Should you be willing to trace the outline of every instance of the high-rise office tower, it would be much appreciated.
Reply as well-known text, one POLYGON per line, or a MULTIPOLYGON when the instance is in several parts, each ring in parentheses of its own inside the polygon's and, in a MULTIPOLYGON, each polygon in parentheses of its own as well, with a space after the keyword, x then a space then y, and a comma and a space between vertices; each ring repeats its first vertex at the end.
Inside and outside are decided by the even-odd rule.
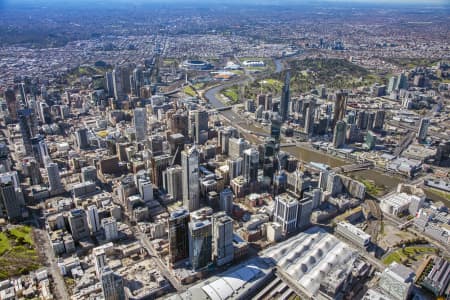
POLYGON ((249 143, 244 139, 240 138, 229 138, 229 144, 228 149, 229 157, 232 159, 236 159, 243 156, 243 151, 249 147, 249 143))
POLYGON ((173 114, 171 119, 170 122, 170 128, 173 134, 178 133, 182 134, 185 137, 187 137, 189 133, 189 120, 187 114, 183 112, 178 112, 174 114, 173 114))
POLYGON ((102 219, 101 223, 101 227, 103 228, 105 235, 105 239, 108 241, 113 241, 117 239, 118 237, 118 233, 117 222, 114 217, 108 217, 110 218, 106 218, 102 219))
POLYGON ((212 228, 210 220, 204 220, 202 221, 193 221, 189 222, 189 256, 191 265, 194 271, 196 271, 205 267, 211 262, 212 258, 212 228))
POLYGON ((168 137, 169 146, 171 151, 170 154, 175 157, 174 158, 174 163, 177 164, 181 164, 181 153, 184 148, 185 141, 185 137, 181 134, 177 133, 178 134, 173 134, 168 137))
POLYGON ((15 92, 13 88, 9 88, 4 92, 4 96, 9 114, 9 117, 13 120, 17 120, 18 103, 17 102, 15 92))
POLYGON ((335 94, 334 112, 333 117, 333 121, 332 128, 333 126, 334 128, 338 121, 342 121, 344 119, 346 111, 347 101, 348 95, 345 91, 340 91, 335 94))
POLYGON ((212 256, 215 263, 219 266, 229 263, 233 260, 234 256, 233 239, 233 220, 226 213, 222 211, 212 215, 212 256))
POLYGON ((101 283, 104 300, 121 300, 126 299, 125 296, 123 280, 121 276, 115 273, 107 266, 102 268, 100 281, 101 283))
POLYGON ((58 164, 56 163, 50 162, 52 163, 48 163, 46 168, 48 175, 49 186, 50 192, 58 192, 62 190, 63 190, 63 186, 61 182, 61 178, 59 173, 58 164))
POLYGON ((75 133, 76 139, 76 143, 78 147, 78 149, 83 150, 87 149, 89 148, 88 129, 86 128, 78 128, 75 133))
POLYGON ((105 75, 106 87, 108 94, 109 97, 114 97, 114 81, 112 72, 106 72, 105 75))
POLYGON ((227 160, 227 162, 229 169, 229 176, 230 180, 239 176, 242 174, 243 159, 240 157, 238 158, 233 160, 231 159, 227 160))
POLYGON ((289 115, 289 111, 290 93, 290 72, 288 71, 285 78, 284 84, 282 89, 282 93, 280 103, 280 111, 279 109, 281 120, 282 122, 286 121, 289 115))
POLYGON ((297 226, 298 201, 297 199, 286 193, 279 195, 275 197, 274 221, 278 222, 282 227, 284 233, 290 233, 296 230, 297 226))
POLYGON ((368 121, 367 128, 368 130, 372 130, 374 129, 376 114, 376 112, 369 112, 368 117, 368 121))
POLYGON ((272 116, 271 121, 271 129, 270 133, 271 137, 275 142, 276 148, 276 152, 278 152, 279 147, 280 143, 281 129, 282 121, 280 116, 276 113, 275 112, 272 116))
POLYGON ((112 72, 112 76, 114 92, 114 96, 116 100, 123 100, 125 97, 121 73, 120 69, 117 66, 112 72))
POLYGON ((139 192, 140 195, 143 201, 146 202, 152 201, 154 199, 153 190, 153 186, 151 182, 149 177, 142 177, 144 178, 139 178, 137 181, 137 185, 139 192))
POLYGON ((2 181, 0 184, 0 217, 9 219, 10 220, 17 220, 22 216, 22 212, 24 208, 24 204, 23 197, 19 197, 18 192, 12 180, 6 181, 2 181))
POLYGON ((308 103, 308 104, 304 112, 304 132, 309 135, 311 135, 313 134, 314 126, 315 110, 316 102, 314 99, 311 99, 308 103))
POLYGON ((382 130, 384 126, 385 115, 385 111, 383 110, 377 110, 376 112, 374 124, 373 129, 377 131, 382 130))
POLYGON ((147 129, 147 118, 146 109, 144 108, 138 108, 134 109, 134 117, 133 119, 134 125, 136 132, 136 141, 140 142, 145 140, 146 139, 147 129))
POLYGON ((310 221, 313 209, 313 201, 311 197, 305 197, 298 202, 297 223, 297 228, 300 229, 304 229, 308 227, 310 225, 311 221, 310 221))
POLYGON ((183 169, 180 165, 176 165, 168 168, 163 172, 165 172, 163 176, 163 185, 166 192, 172 196, 175 201, 178 201, 183 199, 183 169))
POLYGON ((428 128, 430 124, 430 119, 428 118, 422 118, 420 122, 420 123, 417 136, 418 140, 421 142, 425 141, 428 132, 428 128))
POLYGON ((342 192, 343 186, 341 178, 339 175, 333 172, 329 172, 331 173, 328 173, 326 191, 330 192, 333 197, 338 195, 342 192))
POLYGON ((102 269, 107 265, 106 262, 106 257, 105 248, 101 246, 93 249, 92 254, 93 256, 96 273, 98 279, 100 279, 102 269))
POLYGON ((162 154, 163 154, 164 146, 163 148, 164 141, 163 137, 160 135, 152 135, 150 138, 150 140, 149 147, 151 151, 153 156, 158 156, 162 154))
POLYGON ((395 89, 397 90, 404 89, 408 89, 408 77, 403 73, 401 73, 398 77, 396 83, 395 89))
POLYGON ((233 198, 234 196, 232 190, 228 188, 227 188, 220 192, 220 196, 219 203, 220 210, 225 212, 229 215, 231 216, 232 212, 233 204, 233 198))
POLYGON ((345 145, 346 131, 346 123, 343 121, 338 121, 334 129, 333 138, 333 146, 336 148, 343 147, 341 146, 345 145))
POLYGON ((395 90, 396 89, 397 81, 397 77, 393 76, 392 76, 389 81, 387 91, 389 94, 395 90))
POLYGON ((136 97, 141 97, 140 90, 142 89, 140 88, 144 86, 144 76, 142 68, 138 67, 133 70, 132 77, 132 91, 133 95, 138 96, 136 97))
POLYGON ((114 89, 114 96, 117 101, 121 101, 126 99, 127 98, 127 94, 131 92, 130 79, 129 81, 130 75, 130 71, 128 66, 117 66, 112 72, 113 81, 114 89))
POLYGON ((200 208, 200 203, 199 168, 199 152, 195 146, 182 152, 182 163, 183 175, 182 179, 183 185, 183 206, 191 212, 196 210, 200 208))
POLYGON ((242 172, 245 180, 249 183, 252 183, 257 182, 259 161, 259 153, 256 149, 252 148, 251 148, 244 151, 243 172, 242 172))
POLYGON ((366 135, 365 142, 365 147, 369 150, 373 150, 375 147, 377 139, 376 135, 371 131, 369 130, 366 135))
POLYGON ((185 259, 189 257, 189 248, 188 233, 189 229, 188 225, 189 221, 189 212, 185 209, 172 212, 168 220, 169 246, 169 251, 170 263, 173 264, 181 260, 185 259))
POLYGON ((361 110, 363 111, 359 111, 357 117, 357 127, 362 130, 366 130, 368 126, 369 120, 369 115, 367 111, 361 110))
POLYGON ((69 214, 68 221, 70 228, 71 233, 74 240, 74 241, 78 241, 84 238, 86 238, 90 236, 90 232, 87 219, 86 212, 82 209, 72 209, 69 214))
POLYGON ((163 154, 165 155, 161 155, 154 157, 153 156, 151 160, 152 174, 152 183, 156 185, 160 189, 163 185, 163 173, 167 168, 169 166, 172 164, 173 158, 171 155, 163 154))
POLYGON ((49 153, 47 145, 45 141, 44 136, 38 134, 35 137, 31 138, 31 143, 33 155, 35 158, 37 162, 39 162, 40 166, 44 167, 46 158, 49 157, 49 153))
POLYGON ((90 181, 95 183, 97 180, 97 169, 93 166, 88 166, 81 168, 81 178, 82 182, 85 182, 90 181))
POLYGON ((22 168, 24 175, 30 177, 32 185, 39 185, 42 181, 39 165, 39 164, 34 158, 30 157, 31 158, 25 158, 22 164, 22 168))
POLYGON ((194 111, 195 125, 195 135, 194 137, 195 143, 199 144, 203 144, 207 141, 208 137, 208 122, 209 116, 207 111, 201 110, 203 111, 194 111))
POLYGON ((91 205, 87 207, 88 218, 88 222, 92 233, 96 233, 96 232, 100 231, 100 218, 98 213, 98 209, 96 205, 91 205))

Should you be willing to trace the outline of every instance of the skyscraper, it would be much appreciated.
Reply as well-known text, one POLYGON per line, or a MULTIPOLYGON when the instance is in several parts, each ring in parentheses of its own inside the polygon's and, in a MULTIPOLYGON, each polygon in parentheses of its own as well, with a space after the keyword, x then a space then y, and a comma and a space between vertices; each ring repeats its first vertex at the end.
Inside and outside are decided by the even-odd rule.
POLYGON ((91 205, 87 207, 88 216, 88 220, 90 228, 92 233, 95 233, 99 231, 100 229, 100 218, 98 213, 98 209, 96 205, 91 205))
POLYGON ((281 98, 280 105, 280 111, 281 121, 283 122, 287 120, 289 113, 290 92, 290 72, 288 71, 285 78, 284 85, 283 85, 281 98))
POLYGON ((196 271, 207 266, 211 262, 212 256, 212 228, 210 220, 204 220, 202 221, 191 221, 189 224, 189 256, 191 265, 194 271, 196 271))
POLYGON ((280 115, 276 113, 272 115, 271 122, 271 129, 270 133, 271 137, 275 142, 275 152, 278 152, 280 144, 281 129, 282 121, 280 116, 278 116, 280 115))
POLYGON ((259 153, 256 149, 252 148, 251 148, 244 151, 243 174, 244 178, 248 183, 252 183, 257 182, 258 173, 259 159, 259 153))
POLYGON ((311 197, 304 197, 304 198, 300 200, 298 204, 297 221, 297 228, 302 230, 306 228, 310 225, 310 221, 313 209, 313 201, 311 197))
POLYGON ((46 165, 48 166, 46 167, 48 175, 49 187, 51 193, 55 193, 59 192, 63 190, 63 186, 61 182, 61 178, 59 173, 58 164, 52 162, 46 165))
POLYGON ((102 268, 100 281, 101 281, 103 296, 105 300, 121 300, 125 299, 124 285, 122 277, 113 272, 108 266, 102 268))
POLYGON ((222 211, 217 213, 212 216, 212 242, 213 248, 212 253, 213 259, 218 266, 226 264, 232 261, 234 256, 233 239, 233 220, 226 213, 222 211))
POLYGON ((199 152, 195 146, 185 151, 182 151, 181 158, 182 156, 182 163, 183 175, 182 179, 183 189, 183 206, 191 212, 196 210, 200 208, 200 198, 199 175, 199 152))
POLYGON ((343 121, 338 121, 334 129, 333 138, 333 146, 336 148, 343 147, 341 146, 345 145, 346 131, 346 123, 343 121))
POLYGON ((172 212, 168 220, 169 246, 169 251, 170 263, 175 263, 178 261, 189 257, 189 249, 188 234, 189 212, 185 209, 172 212))
POLYGON ((90 236, 90 232, 89 228, 86 214, 84 210, 82 209, 72 209, 69 214, 68 221, 70 228, 71 233, 74 240, 74 241, 78 241, 84 238, 86 238, 90 236))
POLYGON ((342 121, 344 119, 346 111, 347 101, 348 94, 346 92, 340 91, 335 94, 334 112, 333 117, 333 121, 332 128, 333 126, 334 128, 338 121, 342 121))
POLYGON ((220 192, 220 197, 219 202, 220 210, 225 212, 229 215, 231 216, 232 212, 233 202, 233 195, 234 197, 232 190, 228 188, 227 188, 220 192))
POLYGON ((9 114, 9 115, 12 120, 16 120, 17 118, 18 104, 16 98, 15 92, 13 88, 8 88, 4 93, 4 97, 6 101, 7 107, 9 114))
POLYGON ((286 193, 279 195, 275 197, 274 221, 278 222, 282 227, 284 233, 290 233, 296 230, 297 226, 298 201, 298 200, 286 193))
POLYGON ((182 199, 183 199, 183 182, 182 178, 183 172, 183 168, 180 166, 176 165, 168 168, 164 171, 163 180, 164 185, 163 183, 164 188, 168 194, 170 194, 173 198, 173 200, 178 201, 182 199))
POLYGON ((136 108, 134 111, 134 117, 133 119, 136 132, 136 141, 140 142, 145 140, 146 138, 147 124, 147 118, 146 109, 144 108, 136 108))
POLYGON ((114 83, 113 76, 112 72, 106 72, 105 75, 106 87, 108 94, 109 97, 114 97, 114 83))
POLYGON ((108 241, 113 241, 117 239, 118 238, 118 234, 117 221, 112 217, 108 217, 110 218, 106 218, 102 219, 101 224, 105 234, 105 239, 108 241))
POLYGON ((75 134, 76 136, 76 143, 78 147, 78 149, 83 150, 88 149, 89 147, 88 133, 88 129, 84 128, 80 128, 78 129, 77 129, 75 134))
POLYGON ((132 91, 135 96, 140 97, 141 97, 140 91, 142 86, 144 85, 144 76, 142 68, 138 67, 133 70, 132 79, 132 91))
POLYGON ((427 136, 428 128, 430 124, 430 119, 428 118, 422 118, 419 126, 417 137, 419 141, 420 142, 426 141, 425 140, 427 136))
POLYGON ((18 197, 13 181, 9 181, 5 182, 0 182, 0 217, 9 219, 10 220, 16 220, 22 216, 22 211, 24 208, 24 203, 20 197, 18 197))
POLYGON ((375 117, 374 126, 373 125, 374 130, 382 130, 384 126, 385 115, 385 111, 383 110, 377 110, 376 113, 375 117))
POLYGON ((203 111, 194 111, 195 125, 195 138, 194 136, 195 143, 199 144, 203 144, 207 141, 208 137, 208 120, 209 116, 207 111, 201 110, 203 111))
POLYGON ((40 166, 45 166, 45 161, 46 157, 50 157, 49 156, 48 148, 43 136, 42 136, 38 134, 39 135, 37 135, 31 139, 31 143, 33 154, 33 155, 38 162, 39 162, 40 166))

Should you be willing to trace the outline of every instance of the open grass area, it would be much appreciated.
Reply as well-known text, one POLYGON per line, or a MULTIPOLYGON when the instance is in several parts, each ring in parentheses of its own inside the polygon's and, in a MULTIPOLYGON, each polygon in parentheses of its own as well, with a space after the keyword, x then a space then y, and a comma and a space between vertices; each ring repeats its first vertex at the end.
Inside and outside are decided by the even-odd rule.
POLYGON ((32 228, 25 226, 18 226, 0 233, 0 281, 10 277, 23 275, 28 273, 41 267, 41 262, 36 251, 32 237, 32 228))
POLYGON ((24 241, 31 246, 35 245, 34 244, 34 241, 32 240, 31 233, 32 232, 31 227, 25 226, 22 226, 14 228, 8 231, 18 239, 23 238, 24 241))
POLYGON ((270 78, 260 81, 260 83, 261 89, 263 93, 267 93, 269 92, 273 94, 277 94, 281 93, 282 88, 284 83, 279 80, 270 78))
POLYGON ((436 253, 436 248, 417 246, 410 246, 403 249, 399 249, 390 253, 384 258, 383 258, 382 262, 387 265, 391 264, 392 262, 396 262, 406 264, 419 260, 426 254, 432 254, 436 253))
POLYGON ((186 86, 185 88, 184 86, 183 92, 188 95, 192 97, 193 97, 197 96, 196 92, 194 90, 191 86, 186 86))
POLYGON ((390 63, 394 64, 400 67, 407 68, 414 68, 418 66, 425 67, 430 67, 434 65, 439 61, 438 59, 420 58, 408 58, 404 57, 406 58, 382 58, 385 60, 390 63))
POLYGON ((376 185, 374 181, 358 178, 359 181, 365 185, 366 189, 366 193, 373 196, 377 196, 382 194, 383 192, 383 188, 379 187, 381 186, 376 185))
POLYGON ((0 234, 0 255, 3 255, 3 253, 10 249, 11 245, 10 245, 8 237, 3 232, 1 233, 0 234))
POLYGON ((237 86, 232 86, 228 88, 227 88, 222 91, 222 93, 225 97, 229 98, 231 102, 237 102, 239 99, 239 90, 238 92, 239 87, 237 86))

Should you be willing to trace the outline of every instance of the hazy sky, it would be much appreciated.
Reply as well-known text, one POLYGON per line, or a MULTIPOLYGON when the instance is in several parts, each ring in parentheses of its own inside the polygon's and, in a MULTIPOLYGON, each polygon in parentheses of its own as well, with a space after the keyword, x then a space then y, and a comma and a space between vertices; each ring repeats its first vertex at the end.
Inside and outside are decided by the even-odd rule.
POLYGON ((131 4, 144 3, 194 3, 198 2, 207 3, 224 3, 222 4, 231 3, 254 4, 259 4, 263 3, 268 4, 272 3, 281 4, 285 3, 288 4, 312 4, 324 2, 345 3, 371 3, 375 4, 384 3, 413 4, 448 4, 450 0, 62 0, 0 0, 0 4, 13 5, 27 3, 32 3, 36 4, 38 3, 53 4, 51 3, 64 4, 61 2, 84 3, 127 3, 131 4))

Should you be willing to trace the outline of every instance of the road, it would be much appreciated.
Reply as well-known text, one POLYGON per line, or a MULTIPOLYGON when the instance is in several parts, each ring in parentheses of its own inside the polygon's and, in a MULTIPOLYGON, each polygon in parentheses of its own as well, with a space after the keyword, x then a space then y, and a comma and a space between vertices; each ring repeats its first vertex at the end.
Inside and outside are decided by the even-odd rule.
POLYGON ((61 276, 60 270, 57 264, 56 258, 53 250, 50 244, 50 241, 48 235, 45 230, 39 229, 35 229, 36 236, 39 240, 41 246, 41 250, 45 255, 50 266, 47 269, 50 273, 52 277, 54 284, 55 289, 56 299, 70 299, 70 296, 66 288, 66 285, 62 275, 61 276))
POLYGON ((154 262, 156 263, 162 275, 167 279, 168 279, 171 284, 177 291, 178 292, 182 292, 186 291, 186 287, 182 286, 178 281, 170 272, 169 274, 168 268, 161 260, 157 255, 154 255, 155 251, 154 252, 153 248, 150 243, 146 234, 140 232, 136 230, 135 233, 136 238, 140 241, 142 245, 148 252, 152 257, 154 262))

